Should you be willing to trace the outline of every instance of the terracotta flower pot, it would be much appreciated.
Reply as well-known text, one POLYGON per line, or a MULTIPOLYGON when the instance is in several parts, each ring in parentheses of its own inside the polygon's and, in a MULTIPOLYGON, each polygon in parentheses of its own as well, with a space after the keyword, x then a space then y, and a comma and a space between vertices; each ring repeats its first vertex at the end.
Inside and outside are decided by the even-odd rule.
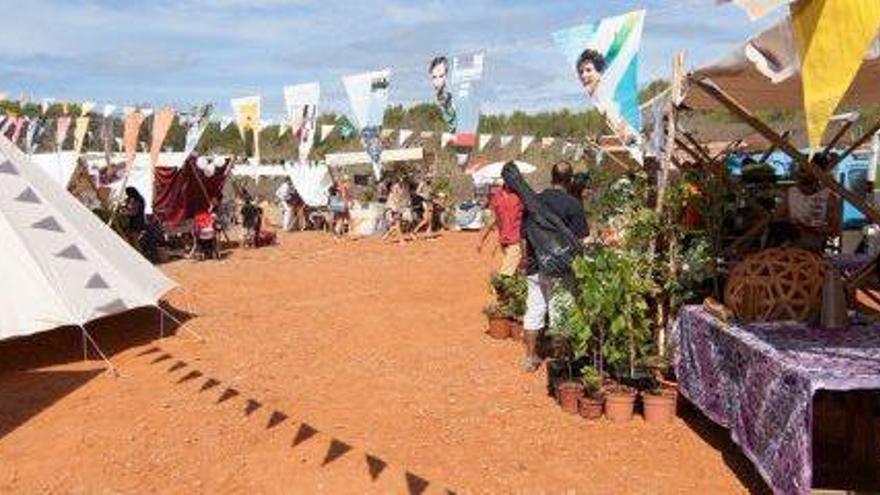
POLYGON ((517 320, 510 320, 509 323, 510 333, 510 337, 514 340, 519 342, 524 340, 524 330, 523 323, 517 320))
POLYGON ((584 388, 582 384, 577 382, 566 381, 561 383, 557 387, 557 394, 560 405, 563 410, 571 414, 578 414, 578 402, 584 393, 584 388))
POLYGON ((604 403, 604 398, 595 398, 586 396, 579 399, 579 414, 584 418, 590 420, 596 420, 602 418, 604 403))
POLYGON ((657 394, 644 393, 642 396, 644 418, 647 423, 658 424, 667 424, 672 422, 676 416, 677 404, 677 391, 673 389, 666 389, 657 394))
POLYGON ((510 323, 507 318, 503 317, 490 316, 488 319, 488 328, 487 333, 491 338, 502 340, 510 337, 510 323))
POLYGON ((613 422, 626 422, 632 419, 634 412, 634 407, 636 396, 634 392, 621 391, 619 392, 613 392, 606 395, 605 406, 605 414, 608 419, 613 422))

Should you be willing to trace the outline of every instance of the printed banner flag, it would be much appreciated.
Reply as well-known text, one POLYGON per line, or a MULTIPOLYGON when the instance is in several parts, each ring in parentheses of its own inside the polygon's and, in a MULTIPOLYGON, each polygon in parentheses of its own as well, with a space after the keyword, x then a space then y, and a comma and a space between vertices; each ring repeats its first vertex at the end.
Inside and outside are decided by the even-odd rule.
POLYGON ((184 156, 187 157, 195 150, 202 136, 210 123, 213 109, 213 105, 210 104, 195 108, 194 112, 190 117, 190 121, 185 140, 184 156))
POLYGON ((808 136, 811 149, 819 148, 828 123, 858 72, 880 26, 880 0, 813 0, 808 2, 800 2, 792 5, 792 28, 802 61, 801 71, 808 136))
POLYGON ((483 78, 484 53, 472 53, 452 57, 451 63, 446 56, 434 57, 429 67, 429 71, 435 96, 435 101, 442 115, 446 132, 454 135, 454 145, 461 147, 477 147, 477 132, 479 121, 479 81, 483 78))
POLYGON ((391 71, 386 69, 380 71, 358 74, 344 77, 343 82, 356 124, 360 130, 361 138, 372 163, 374 174, 377 180, 381 177, 382 166, 381 161, 382 146, 380 135, 385 110, 388 103, 391 71))
POLYGON ((66 140, 67 134, 71 124, 71 117, 67 115, 63 115, 58 117, 56 121, 56 147, 60 150, 66 140))
POLYGON ((400 129, 398 137, 398 146, 403 147, 404 145, 413 134, 413 130, 400 129))
POLYGON ((25 144, 27 153, 32 154, 36 148, 35 144, 44 130, 45 123, 45 119, 42 118, 31 121, 26 133, 25 144))
POLYGON ((82 149, 90 121, 88 116, 77 117, 75 122, 74 133, 74 154, 78 156, 82 149))
POLYGON ((256 133, 260 128, 261 100, 259 96, 250 96, 231 100, 231 104, 235 117, 235 121, 241 134, 243 141, 245 138, 245 131, 250 130, 256 133))
POLYGON ((758 20, 763 17, 781 7, 789 4, 796 0, 717 0, 718 4, 730 3, 732 2, 741 8, 746 11, 752 21, 758 20))
POLYGON ((502 135, 500 138, 500 147, 505 148, 513 141, 514 137, 515 136, 509 135, 502 135))
POLYGON ((525 153, 525 152, 529 147, 531 145, 535 138, 534 136, 521 136, 521 153, 525 153))
POLYGON ((642 163, 640 131, 642 127, 638 96, 638 63, 645 13, 644 9, 619 16, 603 19, 596 24, 586 24, 556 32, 553 36, 555 43, 563 53, 580 81, 586 94, 598 111, 604 115, 609 126, 625 145, 636 160, 642 163))
POLYGON ((284 91, 285 103, 290 121, 290 125, 294 135, 298 140, 298 157, 300 163, 307 163, 309 155, 314 144, 317 125, 318 104, 320 97, 320 83, 308 83, 291 86, 285 86, 284 91))
POLYGON ((172 108, 166 107, 159 110, 154 116, 152 128, 152 138, 150 150, 150 161, 152 169, 156 167, 161 149, 162 144, 163 144, 173 122, 175 116, 175 112, 172 108))

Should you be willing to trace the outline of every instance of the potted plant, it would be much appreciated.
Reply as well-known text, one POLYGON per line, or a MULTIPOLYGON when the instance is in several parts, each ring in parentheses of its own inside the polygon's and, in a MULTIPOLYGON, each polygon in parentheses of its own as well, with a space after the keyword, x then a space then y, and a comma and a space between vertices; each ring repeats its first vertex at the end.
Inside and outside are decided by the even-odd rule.
POLYGON ((581 416, 590 420, 596 420, 602 417, 604 404, 604 396, 602 386, 603 378, 600 372, 594 367, 588 365, 581 369, 581 380, 585 395, 579 398, 578 409, 581 416))
POLYGON ((509 324, 511 337, 515 340, 520 341, 523 339, 523 332, 522 319, 525 313, 526 307, 527 286, 526 281, 524 276, 520 274, 512 275, 506 275, 497 273, 492 275, 490 282, 497 298, 499 310, 510 320, 509 324))
POLYGON ((500 340, 510 338, 510 329, 509 320, 505 312, 496 304, 491 304, 484 307, 483 312, 487 316, 488 322, 488 327, 486 333, 492 338, 500 340))
POLYGON ((652 356, 645 360, 645 366, 651 374, 651 386, 641 394, 642 398, 644 418, 646 422, 654 424, 667 424, 673 421, 677 412, 677 384, 668 378, 669 370, 669 362, 665 356, 652 356))

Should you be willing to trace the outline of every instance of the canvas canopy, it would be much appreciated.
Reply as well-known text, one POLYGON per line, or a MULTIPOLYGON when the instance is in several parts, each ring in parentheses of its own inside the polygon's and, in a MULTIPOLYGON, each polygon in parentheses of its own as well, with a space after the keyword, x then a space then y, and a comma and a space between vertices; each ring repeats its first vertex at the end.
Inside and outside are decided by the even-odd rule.
MULTIPOLYGON (((792 33, 790 19, 785 19, 752 38, 719 61, 696 70, 692 76, 697 79, 710 79, 732 97, 747 107, 755 110, 770 109, 802 109, 804 102, 802 80, 798 72, 798 54, 792 33)), ((876 104, 880 98, 880 37, 877 37, 866 55, 865 61, 843 100, 839 108, 854 108, 876 104)), ((701 91, 692 89, 685 99, 686 106, 696 109, 707 109, 722 108, 718 102, 701 91)))
POLYGON ((67 325, 81 326, 95 319, 120 313, 134 308, 155 305, 163 294, 175 287, 175 283, 154 267, 38 167, 29 162, 26 156, 5 138, 0 137, 0 241, 3 245, 3 254, 0 258, 0 339, 29 335, 67 325))

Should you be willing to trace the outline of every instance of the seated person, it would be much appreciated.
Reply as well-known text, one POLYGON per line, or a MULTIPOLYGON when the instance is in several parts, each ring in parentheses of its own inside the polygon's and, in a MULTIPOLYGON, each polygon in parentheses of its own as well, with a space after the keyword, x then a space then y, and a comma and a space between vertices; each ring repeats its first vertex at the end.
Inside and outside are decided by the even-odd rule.
POLYGON ((788 188, 783 198, 782 205, 776 210, 776 220, 770 227, 768 243, 769 247, 787 245, 821 253, 824 249, 828 238, 838 235, 841 229, 842 201, 827 188, 822 187, 812 174, 800 170, 795 176, 796 184, 788 188))
POLYGON ((277 239, 276 233, 266 227, 266 220, 262 213, 264 211, 265 203, 262 207, 257 208, 260 213, 258 219, 256 230, 255 243, 255 247, 262 247, 275 244, 277 239))

